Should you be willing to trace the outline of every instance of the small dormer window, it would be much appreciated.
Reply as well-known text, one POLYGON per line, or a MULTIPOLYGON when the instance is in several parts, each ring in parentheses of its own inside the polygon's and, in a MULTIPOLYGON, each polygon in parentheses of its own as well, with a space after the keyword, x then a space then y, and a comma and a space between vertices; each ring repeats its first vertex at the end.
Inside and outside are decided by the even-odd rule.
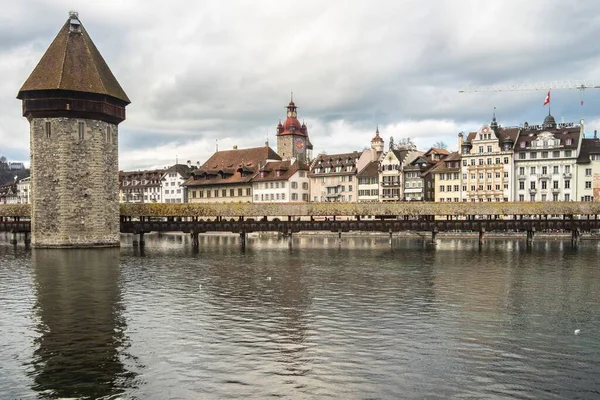
POLYGON ((70 18, 69 22, 70 32, 73 33, 81 33, 81 24, 78 18, 78 12, 72 11, 69 14, 69 18, 70 18))
POLYGON ((520 148, 525 148, 526 146, 526 142, 522 141, 521 143, 520 141, 520 148))
POLYGON ((572 139, 568 138, 567 140, 566 138, 566 145, 571 145, 572 143, 572 139))

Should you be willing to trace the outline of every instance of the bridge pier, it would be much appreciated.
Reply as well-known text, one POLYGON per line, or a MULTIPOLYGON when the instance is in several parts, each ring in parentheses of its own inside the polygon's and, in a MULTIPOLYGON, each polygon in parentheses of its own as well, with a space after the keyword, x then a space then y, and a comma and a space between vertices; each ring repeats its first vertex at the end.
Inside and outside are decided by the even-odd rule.
POLYGON ((24 235, 24 242, 26 246, 29 246, 31 242, 31 233, 29 232, 25 232, 24 235))
POLYGON ((242 249, 245 249, 246 247, 246 236, 247 236, 245 232, 244 231, 240 231, 239 233, 240 237, 240 244, 242 249))
POLYGON ((576 229, 572 229, 572 235, 571 240, 572 244, 577 245, 579 242, 581 234, 580 228, 574 228, 576 229))
POLYGON ((481 228, 481 229, 479 233, 479 244, 482 245, 485 241, 485 235, 486 233, 485 228, 481 228))
POLYGON ((139 245, 140 247, 144 247, 145 245, 144 232, 140 232, 138 233, 134 233, 133 244, 134 247, 137 247, 139 245))
POLYGON ((288 247, 292 247, 293 240, 292 235, 292 230, 290 229, 288 229, 288 247))
POLYGON ((197 232, 193 231, 191 232, 192 240, 192 246, 195 248, 199 247, 199 235, 197 232))
POLYGON ((527 243, 530 244, 533 242, 535 234, 535 228, 531 228, 533 229, 527 231, 527 243))
POLYGON ((438 231, 438 229, 437 228, 433 228, 431 238, 431 242, 434 246, 436 243, 436 239, 438 231))
POLYGON ((12 238, 10 240, 10 244, 15 245, 17 245, 18 241, 18 239, 17 232, 12 231, 12 238))

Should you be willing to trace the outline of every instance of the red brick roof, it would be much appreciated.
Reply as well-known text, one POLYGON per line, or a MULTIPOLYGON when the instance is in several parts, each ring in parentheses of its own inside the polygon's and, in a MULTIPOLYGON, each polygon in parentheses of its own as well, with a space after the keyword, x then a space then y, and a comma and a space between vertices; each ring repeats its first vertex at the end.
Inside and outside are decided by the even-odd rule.
POLYGON ((265 164, 266 160, 272 160, 281 161, 281 157, 268 146, 254 148, 222 151, 216 152, 205 162, 201 168, 193 172, 193 176, 188 179, 184 184, 186 186, 195 186, 216 185, 246 183, 251 181, 258 171, 260 166, 265 164))
POLYGON ((297 160, 292 164, 290 160, 284 161, 271 161, 267 163, 259 169, 259 173, 252 179, 252 182, 261 182, 272 181, 287 180, 300 170, 308 171, 308 166, 297 160))

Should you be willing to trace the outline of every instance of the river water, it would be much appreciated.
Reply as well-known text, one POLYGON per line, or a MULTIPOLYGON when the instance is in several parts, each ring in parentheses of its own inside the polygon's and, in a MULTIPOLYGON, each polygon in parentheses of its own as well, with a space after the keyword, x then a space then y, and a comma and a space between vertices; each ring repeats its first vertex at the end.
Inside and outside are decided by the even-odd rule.
POLYGON ((391 246, 383 237, 295 237, 292 246, 276 238, 250 238, 243 252, 236 236, 201 236, 199 251, 193 252, 188 236, 149 236, 143 255, 124 237, 121 249, 87 250, 28 250, 20 243, 15 249, 3 235, 0 239, 0 399, 74 398, 129 399, 237 399, 279 397, 296 399, 327 398, 360 399, 510 398, 527 399, 600 398, 600 241, 583 241, 576 249, 566 240, 537 240, 529 248, 523 239, 490 239, 480 248, 476 240, 442 239, 434 246, 421 239, 394 239, 391 246))

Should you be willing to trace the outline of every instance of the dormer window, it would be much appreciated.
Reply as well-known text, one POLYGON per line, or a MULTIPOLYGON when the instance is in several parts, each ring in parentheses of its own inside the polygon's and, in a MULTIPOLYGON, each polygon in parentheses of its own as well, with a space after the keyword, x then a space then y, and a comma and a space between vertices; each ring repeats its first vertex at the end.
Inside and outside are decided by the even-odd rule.
POLYGON ((78 19, 78 13, 74 11, 71 11, 69 16, 70 16, 69 26, 70 28, 70 32, 73 33, 81 33, 81 24, 79 20, 78 19))
POLYGON ((572 143, 572 139, 568 138, 567 140, 566 138, 566 145, 571 145, 572 143))
POLYGON ((522 141, 521 143, 520 141, 520 148, 525 148, 526 146, 526 142, 522 141))

